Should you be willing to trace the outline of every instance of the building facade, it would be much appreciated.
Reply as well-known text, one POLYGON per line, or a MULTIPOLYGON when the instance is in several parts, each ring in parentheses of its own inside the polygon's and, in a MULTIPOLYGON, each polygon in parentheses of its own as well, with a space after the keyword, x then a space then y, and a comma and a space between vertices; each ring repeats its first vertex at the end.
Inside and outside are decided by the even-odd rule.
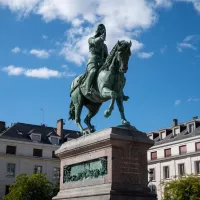
POLYGON ((57 128, 29 124, 19 123, 14 124, 10 127, 6 129, 5 122, 0 122, 0 168, 0 200, 6 194, 8 193, 9 186, 14 183, 15 178, 17 174, 23 173, 27 174, 38 173, 44 173, 48 177, 51 182, 59 181, 60 173, 60 160, 55 156, 55 152, 60 146, 65 141, 79 137, 78 133, 74 131, 70 130, 63 130, 63 119, 57 121, 57 128))
POLYGON ((148 137, 155 142, 154 146, 150 148, 147 154, 148 158, 148 170, 152 172, 152 176, 151 174, 149 180, 150 181, 149 186, 153 192, 157 193, 158 200, 162 200, 163 196, 164 189, 161 184, 163 182, 178 178, 187 174, 193 174, 200 175, 200 120, 196 117, 194 117, 193 120, 179 124, 177 119, 173 119, 173 126, 162 129, 148 133, 148 137))

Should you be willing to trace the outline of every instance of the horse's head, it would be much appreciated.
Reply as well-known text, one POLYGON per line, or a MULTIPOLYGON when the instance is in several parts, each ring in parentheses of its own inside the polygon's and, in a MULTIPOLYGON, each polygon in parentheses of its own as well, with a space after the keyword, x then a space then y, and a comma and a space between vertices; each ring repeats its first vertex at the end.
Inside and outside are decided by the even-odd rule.
POLYGON ((122 41, 118 41, 118 45, 116 53, 116 57, 119 64, 119 71, 122 73, 126 73, 128 69, 128 64, 129 58, 131 54, 131 49, 130 49, 132 44, 130 40, 130 42, 127 42, 123 40, 122 41))

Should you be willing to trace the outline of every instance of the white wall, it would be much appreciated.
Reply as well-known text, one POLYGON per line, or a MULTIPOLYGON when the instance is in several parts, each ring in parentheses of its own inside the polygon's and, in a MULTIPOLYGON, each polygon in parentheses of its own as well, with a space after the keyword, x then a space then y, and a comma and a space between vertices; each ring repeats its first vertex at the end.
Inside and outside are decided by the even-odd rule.
POLYGON ((151 147, 147 153, 148 157, 148 169, 153 168, 155 169, 155 172, 156 180, 151 182, 150 185, 152 184, 156 186, 157 190, 158 200, 162 200, 162 195, 163 188, 161 188, 161 182, 166 181, 170 181, 174 176, 178 176, 178 165, 182 163, 186 164, 185 165, 185 173, 188 174, 195 174, 196 172, 196 168, 195 163, 196 161, 200 161, 200 152, 196 152, 195 148, 195 144, 196 142, 200 142, 200 136, 197 136, 190 138, 179 141, 168 143, 151 147), (164 180, 163 174, 163 167, 165 166, 169 166, 170 172, 170 179, 168 180, 164 180), (179 155, 179 146, 183 146, 181 145, 186 145, 187 147, 187 153, 184 157, 181 155, 179 155), (171 148, 171 157, 165 158, 164 155, 164 149, 169 149, 167 148, 171 148), (157 160, 151 161, 151 152, 154 152, 157 151, 157 160))
POLYGON ((52 158, 52 151, 58 150, 59 146, 41 144, 37 143, 33 143, 4 140, 2 138, 0 141, 0 198, 1 200, 5 193, 5 186, 7 185, 11 185, 14 181, 15 177, 8 177, 7 174, 7 164, 9 163, 13 163, 16 165, 15 172, 15 176, 18 174, 22 173, 31 174, 34 172, 34 166, 37 165, 42 166, 42 172, 46 174, 46 176, 51 180, 49 181, 53 181, 53 171, 54 167, 60 168, 60 160, 58 159, 52 158), (14 155, 6 154, 6 146, 9 145, 16 146, 16 155, 14 155), (33 148, 42 149, 43 153, 43 154, 42 158, 34 158, 33 155, 33 148))

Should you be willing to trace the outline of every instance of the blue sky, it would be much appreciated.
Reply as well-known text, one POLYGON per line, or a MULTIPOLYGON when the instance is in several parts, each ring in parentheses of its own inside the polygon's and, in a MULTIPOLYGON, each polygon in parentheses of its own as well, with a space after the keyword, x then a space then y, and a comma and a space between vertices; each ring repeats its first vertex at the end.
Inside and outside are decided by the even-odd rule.
MULTIPOLYGON (((132 55, 129 62, 129 70, 126 75, 127 81, 124 93, 130 97, 129 101, 124 103, 127 119, 140 130, 148 132, 171 125, 173 118, 178 118, 180 122, 190 120, 194 116, 200 116, 200 97, 199 86, 200 64, 200 0, 194 0, 139 0, 125 0, 122 6, 118 6, 118 0, 89 0, 85 1, 77 0, 0 0, 0 89, 1 93, 0 114, 0 119, 8 124, 18 122, 37 124, 42 124, 42 107, 44 111, 45 124, 49 126, 55 126, 57 119, 62 118, 66 119, 65 129, 77 129, 73 121, 68 121, 69 93, 70 84, 75 76, 85 72, 88 52, 87 39, 94 33, 94 29, 98 23, 103 22, 107 29, 107 44, 110 50, 118 39, 132 40, 132 55)), ((121 124, 117 106, 108 120, 103 117, 103 112, 108 106, 108 102, 101 107, 100 111, 93 121, 97 130, 121 124)), ((82 119, 86 113, 84 109, 82 119)))

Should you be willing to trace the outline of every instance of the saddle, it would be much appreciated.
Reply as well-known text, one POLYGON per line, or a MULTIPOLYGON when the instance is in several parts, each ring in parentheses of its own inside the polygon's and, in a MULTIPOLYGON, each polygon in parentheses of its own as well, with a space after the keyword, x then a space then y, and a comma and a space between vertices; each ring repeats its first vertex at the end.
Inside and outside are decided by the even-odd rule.
MULTIPOLYGON (((82 75, 81 75, 79 80, 78 81, 78 85, 80 88, 81 92, 85 98, 86 97, 89 100, 95 103, 101 103, 105 101, 101 96, 99 92, 98 93, 97 85, 96 83, 91 86, 90 90, 90 94, 89 95, 86 91, 85 84, 84 85, 86 78, 87 80, 87 73, 86 73, 82 75)), ((97 77, 96 75, 95 80, 97 77)))

